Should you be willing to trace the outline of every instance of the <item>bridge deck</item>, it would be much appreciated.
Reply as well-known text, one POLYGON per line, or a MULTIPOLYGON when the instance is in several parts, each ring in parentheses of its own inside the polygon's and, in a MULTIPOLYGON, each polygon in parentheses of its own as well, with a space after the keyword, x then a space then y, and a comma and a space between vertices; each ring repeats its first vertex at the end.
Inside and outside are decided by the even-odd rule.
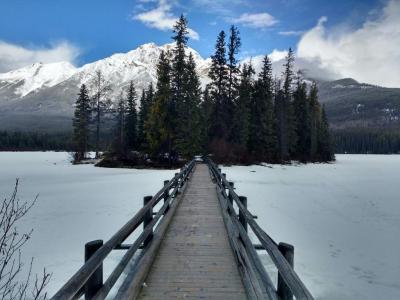
POLYGON ((181 299, 185 298, 200 299, 247 299, 241 279, 228 239, 227 234, 221 214, 214 183, 212 183, 208 168, 205 164, 198 164, 195 169, 185 193, 163 240, 158 255, 154 261, 149 274, 146 280, 146 284, 142 289, 139 299, 181 299))

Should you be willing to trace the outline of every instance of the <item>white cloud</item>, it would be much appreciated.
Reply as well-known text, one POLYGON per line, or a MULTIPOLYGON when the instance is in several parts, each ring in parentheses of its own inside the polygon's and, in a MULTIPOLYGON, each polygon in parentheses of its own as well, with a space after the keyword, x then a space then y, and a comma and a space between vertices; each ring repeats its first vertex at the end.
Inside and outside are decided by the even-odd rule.
POLYGON ((233 19, 232 20, 234 23, 241 24, 248 27, 257 28, 266 28, 271 26, 277 23, 278 21, 271 15, 265 12, 263 13, 258 13, 252 14, 246 13, 242 14, 239 18, 233 19))
POLYGON ((287 56, 288 51, 286 50, 281 51, 281 50, 274 49, 269 55, 268 55, 271 60, 271 62, 274 62, 282 60, 287 56))
MULTIPOLYGON (((172 10, 172 5, 166 0, 159 0, 158 6, 153 9, 137 14, 133 18, 141 22, 149 27, 158 29, 164 31, 171 30, 178 19, 177 17, 173 15, 172 10)), ((189 36, 197 41, 200 38, 197 32, 190 28, 188 28, 189 36)))
POLYGON ((53 44, 49 47, 25 47, 18 45, 5 42, 0 40, 0 72, 5 72, 38 62, 48 63, 65 61, 73 63, 80 53, 80 50, 75 46, 65 41, 53 44))
POLYGON ((325 26, 326 17, 322 17, 316 26, 304 34, 299 41, 297 48, 297 56, 310 64, 337 74, 338 77, 351 77, 361 82, 380 85, 388 87, 400 87, 400 0, 389 0, 382 10, 379 17, 372 20, 366 20, 360 28, 356 29, 345 28, 328 30, 325 26))

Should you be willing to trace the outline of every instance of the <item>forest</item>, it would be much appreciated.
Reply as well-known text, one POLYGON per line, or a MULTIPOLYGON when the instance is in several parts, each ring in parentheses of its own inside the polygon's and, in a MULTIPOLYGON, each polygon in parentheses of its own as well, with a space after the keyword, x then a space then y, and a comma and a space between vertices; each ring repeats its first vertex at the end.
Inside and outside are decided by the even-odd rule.
MULTIPOLYGON (((218 35, 209 73, 210 83, 202 90, 192 54, 187 52, 188 34, 188 23, 183 14, 175 25, 173 31, 174 49, 170 52, 161 52, 157 67, 157 83, 155 88, 152 84, 138 96, 133 81, 121 95, 113 110, 115 121, 113 139, 105 160, 133 164, 142 159, 171 164, 201 154, 212 154, 217 162, 246 164, 259 162, 284 163, 296 160, 303 162, 327 162, 334 159, 332 142, 324 109, 319 103, 316 83, 308 85, 294 69, 294 53, 290 48, 281 78, 273 78, 271 61, 268 56, 264 57, 262 71, 256 75, 252 63, 240 65, 237 58, 241 45, 239 30, 234 26, 230 27, 228 37, 223 30, 218 35)), ((100 143, 101 119, 109 107, 109 100, 103 97, 106 87, 99 72, 94 91, 89 91, 85 85, 81 86, 77 101, 73 123, 73 142, 76 162, 84 159, 89 147, 90 136, 94 136, 94 148, 98 157, 100 143)))

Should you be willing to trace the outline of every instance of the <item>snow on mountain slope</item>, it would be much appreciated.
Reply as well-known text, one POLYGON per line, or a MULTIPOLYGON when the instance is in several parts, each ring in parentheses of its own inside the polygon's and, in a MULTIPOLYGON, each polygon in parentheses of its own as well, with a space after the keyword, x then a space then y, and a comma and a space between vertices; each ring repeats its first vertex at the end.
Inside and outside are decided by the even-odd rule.
POLYGON ((10 85, 14 84, 18 84, 18 86, 15 90, 15 94, 20 97, 23 97, 36 90, 46 87, 51 87, 57 85, 57 84, 66 80, 76 73, 78 69, 68 62, 60 62, 44 64, 39 62, 26 67, 22 68, 6 73, 0 74, 0 82, 5 82, 10 85))
MULTIPOLYGON (((150 83, 156 84, 156 67, 161 50, 170 51, 174 48, 174 43, 158 46, 153 43, 148 43, 126 53, 119 53, 95 62, 87 64, 79 68, 77 68, 67 62, 52 63, 50 64, 37 63, 11 72, 0 74, 0 103, 2 99, 1 90, 8 89, 7 99, 19 99, 29 95, 31 92, 39 92, 43 89, 53 87, 62 82, 64 87, 70 82, 69 87, 78 87, 82 84, 87 84, 90 90, 92 79, 97 71, 101 71, 106 81, 110 84, 113 91, 112 95, 115 96, 121 92, 121 89, 128 85, 131 80, 133 80, 137 89, 140 90, 147 88, 150 83), (8 96, 11 93, 13 97, 8 96)), ((203 86, 209 81, 207 76, 210 63, 210 60, 205 60, 194 50, 188 47, 188 52, 193 54, 203 86)))
MULTIPOLYGON (((128 85, 131 80, 133 80, 137 89, 140 90, 147 88, 150 83, 156 84, 156 68, 161 51, 172 51, 174 47, 174 43, 158 46, 152 42, 141 46, 127 53, 123 53, 115 54, 107 58, 83 66, 79 70, 73 77, 81 84, 86 84, 90 87, 92 78, 96 71, 101 71, 106 81, 110 83, 115 93, 119 93, 122 88, 128 85)), ((208 76, 209 61, 202 58, 195 50, 188 48, 188 52, 193 54, 201 79, 205 86, 208 81, 208 76)))

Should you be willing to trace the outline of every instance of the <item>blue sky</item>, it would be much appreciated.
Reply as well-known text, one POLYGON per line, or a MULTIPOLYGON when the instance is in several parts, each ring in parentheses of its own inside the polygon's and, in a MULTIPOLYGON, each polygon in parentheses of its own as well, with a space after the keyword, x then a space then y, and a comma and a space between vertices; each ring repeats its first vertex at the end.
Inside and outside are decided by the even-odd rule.
POLYGON ((216 37, 220 30, 228 30, 231 24, 236 24, 240 30, 243 44, 240 54, 241 59, 252 57, 256 62, 260 55, 270 54, 273 61, 283 57, 288 47, 293 47, 296 53, 298 68, 305 69, 315 78, 334 79, 350 77, 362 82, 391 87, 400 87, 400 0, 253 0, 67 0, 0 0, 0 73, 5 72, 40 61, 46 63, 61 61, 68 61, 78 66, 104 58, 118 52, 126 52, 148 42, 154 42, 160 45, 171 42, 171 28, 178 16, 182 13, 188 17, 192 38, 188 44, 198 51, 204 57, 209 57, 213 52, 216 37))
POLYGON ((237 22, 243 41, 242 56, 253 56, 259 54, 269 53, 274 49, 286 49, 291 46, 295 47, 299 39, 299 35, 285 35, 281 32, 295 34, 312 29, 322 15, 328 17, 327 27, 343 24, 350 26, 359 26, 370 12, 381 7, 383 2, 378 0, 339 0, 333 1, 311 0, 275 0, 259 1, 229 0, 198 0, 186 1, 180 0, 162 1, 140 0, 136 1, 128 0, 107 1, 103 0, 37 0, 33 1, 19 0, 1 0, 0 5, 0 41, 28 48, 42 48, 51 47, 65 40, 79 49, 79 57, 75 58, 78 65, 106 57, 116 52, 126 52, 146 42, 155 42, 159 44, 170 42, 171 33, 168 29, 161 30, 149 26, 158 26, 144 23, 135 17, 155 9, 164 3, 169 6, 168 16, 177 17, 181 12, 188 16, 190 27, 198 33, 199 39, 190 41, 190 45, 206 57, 212 53, 216 36, 221 29, 227 30, 230 24, 237 22), (270 14, 272 22, 252 24, 258 20, 250 17, 255 15, 264 16, 260 14, 270 14), (246 22, 246 18, 239 18, 244 15, 251 21, 246 22))

